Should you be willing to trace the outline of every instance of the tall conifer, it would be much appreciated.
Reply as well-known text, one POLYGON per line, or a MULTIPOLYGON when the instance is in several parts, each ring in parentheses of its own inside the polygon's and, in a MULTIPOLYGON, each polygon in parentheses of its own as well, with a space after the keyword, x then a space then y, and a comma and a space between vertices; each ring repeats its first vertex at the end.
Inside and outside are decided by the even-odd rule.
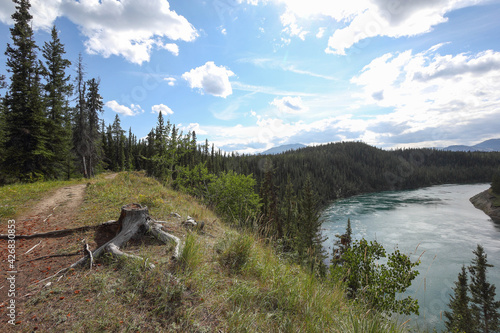
POLYGON ((448 331, 453 332, 458 332, 471 333, 475 332, 475 326, 469 306, 470 298, 468 295, 468 283, 467 272, 465 266, 462 266, 462 271, 458 275, 458 281, 455 282, 455 287, 451 289, 455 292, 451 297, 449 307, 451 311, 445 311, 445 318, 446 316, 445 324, 448 331))
POLYGON ((47 148, 51 153, 51 158, 48 162, 47 168, 51 175, 57 178, 65 174, 69 177, 71 160, 71 117, 68 102, 69 97, 72 93, 72 86, 69 82, 71 77, 65 73, 66 69, 71 65, 70 61, 64 58, 65 51, 63 45, 59 39, 57 30, 54 25, 51 32, 52 39, 44 44, 43 51, 43 56, 45 59, 45 65, 43 71, 46 82, 44 86, 45 94, 46 120, 46 129, 50 137, 47 148))
POLYGON ((44 167, 46 160, 50 158, 51 153, 47 148, 47 137, 44 129, 45 123, 43 104, 41 99, 40 78, 40 69, 36 53, 37 47, 33 39, 33 32, 31 26, 32 16, 29 11, 30 5, 29 0, 14 0, 16 11, 12 16, 14 27, 10 29, 13 44, 8 43, 6 52, 8 72, 11 73, 10 83, 6 97, 5 124, 6 144, 5 168, 10 174, 21 180, 36 180, 44 176, 45 172, 44 167))
POLYGON ((307 262, 312 271, 316 271, 322 275, 326 274, 326 267, 323 261, 326 258, 322 243, 325 240, 321 233, 321 228, 322 222, 319 215, 319 208, 317 196, 314 190, 310 176, 307 176, 301 193, 301 198, 299 206, 299 215, 300 227, 299 237, 300 241, 299 246, 299 253, 307 262))
POLYGON ((490 332, 498 332, 499 328, 499 315, 498 311, 500 307, 500 302, 495 301, 496 291, 496 287, 493 285, 487 282, 486 273, 488 267, 493 267, 493 265, 487 263, 487 257, 482 246, 478 244, 477 249, 473 252, 476 256, 469 267, 469 271, 471 275, 470 291, 472 296, 471 299, 472 303, 471 307, 474 321, 478 328, 479 332, 489 333, 490 332))

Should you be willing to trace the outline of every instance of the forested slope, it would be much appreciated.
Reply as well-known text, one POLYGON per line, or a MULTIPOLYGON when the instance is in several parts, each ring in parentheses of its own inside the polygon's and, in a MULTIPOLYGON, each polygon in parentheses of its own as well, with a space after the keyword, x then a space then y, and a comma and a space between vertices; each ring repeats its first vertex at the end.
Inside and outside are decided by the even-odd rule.
POLYGON ((409 149, 388 151, 376 148, 361 142, 340 142, 314 147, 309 147, 276 155, 230 156, 225 164, 227 168, 243 174, 253 173, 260 185, 267 170, 273 169, 275 184, 282 195, 289 175, 296 189, 302 187, 306 177, 310 176, 322 203, 339 198, 367 192, 408 189, 438 184, 455 183, 489 182, 500 167, 500 152, 454 152, 431 149, 409 149))

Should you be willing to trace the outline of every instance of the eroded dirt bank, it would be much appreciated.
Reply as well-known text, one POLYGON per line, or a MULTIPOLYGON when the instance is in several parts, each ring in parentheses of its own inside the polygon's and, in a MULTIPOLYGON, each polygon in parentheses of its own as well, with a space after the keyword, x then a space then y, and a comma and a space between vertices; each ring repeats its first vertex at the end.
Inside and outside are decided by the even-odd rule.
POLYGON ((470 202, 477 208, 481 210, 487 214, 493 220, 500 223, 500 207, 493 206, 493 201, 495 200, 495 196, 490 193, 489 190, 486 190, 470 198, 470 202))

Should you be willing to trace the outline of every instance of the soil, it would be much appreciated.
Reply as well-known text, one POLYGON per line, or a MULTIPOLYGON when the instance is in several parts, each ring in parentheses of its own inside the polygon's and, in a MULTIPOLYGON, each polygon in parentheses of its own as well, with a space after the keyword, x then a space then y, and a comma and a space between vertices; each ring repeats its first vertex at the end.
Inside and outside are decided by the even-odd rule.
MULTIPOLYGON (((11 284, 6 279, 10 276, 15 276, 15 289, 16 321, 23 320, 24 305, 29 298, 49 281, 39 282, 76 262, 83 254, 83 245, 87 240, 91 248, 95 248, 95 242, 92 231, 73 235, 63 237, 51 238, 16 239, 15 246, 15 264, 11 267, 8 258, 8 242, 0 239, 0 251, 2 255, 0 274, 0 320, 2 324, 8 320, 7 313, 7 302, 13 298, 8 295, 11 284), (70 254, 70 256, 59 257, 39 258, 56 254, 70 254)), ((28 212, 23 214, 15 220, 15 229, 17 235, 25 235, 79 227, 74 219, 78 210, 84 199, 86 184, 63 187, 36 203, 28 212)), ((7 234, 7 224, 0 225, 0 234, 7 234)), ((111 174, 105 177, 111 180, 117 174, 111 174)))
POLYGON ((496 207, 494 204, 494 200, 496 199, 496 196, 490 193, 490 190, 486 190, 470 198, 471 203, 477 208, 484 211, 494 222, 500 223, 500 207, 496 207))

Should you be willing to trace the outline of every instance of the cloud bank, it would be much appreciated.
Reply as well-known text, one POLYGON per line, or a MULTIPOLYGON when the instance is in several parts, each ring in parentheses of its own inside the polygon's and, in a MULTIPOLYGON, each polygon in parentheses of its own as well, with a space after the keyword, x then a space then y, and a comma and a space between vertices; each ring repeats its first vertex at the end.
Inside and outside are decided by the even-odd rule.
MULTIPOLYGON (((168 0, 150 0, 146 1, 126 0, 82 0, 78 1, 70 0, 32 0, 33 29, 50 29, 57 17, 66 17, 78 26, 82 33, 86 38, 85 44, 86 50, 89 54, 97 54, 107 57, 114 55, 123 57, 132 63, 140 65, 144 62, 148 62, 153 48, 165 49, 175 55, 179 54, 178 45, 167 41, 182 41, 189 42, 195 40, 198 36, 197 31, 188 20, 171 9, 168 0)), ((13 3, 8 4, 4 0, 0 5, 0 20, 5 23, 12 24, 10 17, 15 10, 13 3)))
MULTIPOLYGON (((285 6, 285 10, 280 18, 285 32, 292 36, 297 36, 304 40, 307 33, 299 23, 301 19, 329 18, 346 26, 336 30, 329 38, 325 52, 334 54, 345 55, 346 51, 362 40, 378 36, 386 36, 395 38, 413 36, 429 32, 437 25, 447 21, 446 14, 454 10, 487 2, 489 0, 421 0, 417 1, 405 0, 370 0, 336 1, 312 0, 307 1, 295 0, 239 0, 252 5, 273 3, 285 6)), ((319 38, 323 37, 324 30, 315 35, 319 38)))

